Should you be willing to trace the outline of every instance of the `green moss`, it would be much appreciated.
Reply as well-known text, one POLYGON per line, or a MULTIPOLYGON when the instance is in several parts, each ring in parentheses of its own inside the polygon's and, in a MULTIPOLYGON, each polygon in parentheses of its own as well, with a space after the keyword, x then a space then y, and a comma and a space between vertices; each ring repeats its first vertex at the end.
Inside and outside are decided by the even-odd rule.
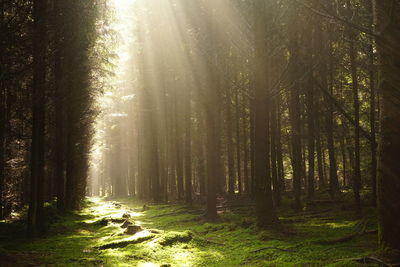
POLYGON ((183 232, 169 232, 165 234, 160 238, 159 243, 160 244, 163 246, 169 246, 174 244, 180 242, 186 243, 192 240, 193 236, 193 234, 189 231, 185 231, 183 232))
MULTIPOLYGON (((189 208, 183 205, 148 205, 150 209, 142 210, 144 204, 134 199, 113 199, 109 201, 97 198, 90 198, 82 211, 57 218, 56 222, 52 224, 48 235, 42 239, 29 240, 13 236, 0 241, 0 259, 15 261, 12 266, 23 266, 29 264, 63 266, 146 266, 325 266, 377 266, 372 264, 363 265, 348 259, 368 255, 377 249, 376 235, 371 234, 358 236, 352 240, 328 245, 321 244, 320 240, 332 240, 359 231, 366 225, 366 229, 376 229, 375 219, 358 220, 351 211, 343 210, 338 205, 328 212, 316 213, 327 208, 316 207, 301 214, 296 214, 284 206, 279 211, 283 225, 269 229, 258 229, 254 222, 254 211, 250 208, 241 208, 229 213, 221 214, 221 221, 211 223, 204 221, 201 217, 200 207, 189 208), (120 218, 126 211, 130 212, 135 223, 148 230, 140 235, 130 236, 124 235, 120 224, 111 222, 109 218, 120 218), (113 244, 109 249, 97 249, 107 247, 113 244)), ((8 233, 6 229, 24 229, 20 221, 18 225, 8 222, 0 222, 0 229, 3 236, 8 233)))

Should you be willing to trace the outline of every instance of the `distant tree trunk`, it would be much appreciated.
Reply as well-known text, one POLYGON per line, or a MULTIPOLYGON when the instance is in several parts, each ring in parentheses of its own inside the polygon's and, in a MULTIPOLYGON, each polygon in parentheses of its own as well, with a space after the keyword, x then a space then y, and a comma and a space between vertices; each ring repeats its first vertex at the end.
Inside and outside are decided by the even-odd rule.
MULTIPOLYGON (((370 97, 370 122, 371 138, 372 142, 370 143, 371 147, 371 175, 372 197, 372 205, 376 207, 377 197, 377 151, 376 128, 376 80, 375 73, 376 69, 375 65, 374 44, 374 39, 371 35, 369 38, 368 52, 369 62, 369 75, 370 97)), ((367 1, 368 9, 372 14, 373 12, 372 1, 367 1)), ((370 23, 370 29, 373 30, 373 18, 371 18, 370 23)))
POLYGON ((290 55, 289 72, 291 76, 291 81, 295 85, 290 89, 289 96, 289 114, 291 126, 292 163, 293 169, 293 187, 295 196, 294 209, 301 209, 301 195, 302 161, 301 136, 300 97, 299 85, 297 81, 299 74, 299 55, 298 32, 296 24, 296 21, 298 17, 297 13, 298 11, 294 5, 291 8, 292 21, 290 27, 290 32, 289 49, 290 55))
MULTIPOLYGON (((205 128, 204 117, 202 114, 201 104, 197 103, 197 109, 198 127, 197 132, 198 132, 196 145, 197 157, 197 166, 198 172, 197 174, 199 182, 199 189, 201 198, 206 196, 206 187, 207 181, 206 177, 207 175, 206 166, 207 164, 205 156, 206 154, 205 148, 206 140, 206 136, 204 133, 205 128)), ((203 101, 200 99, 198 99, 198 103, 199 102, 203 101)))
MULTIPOLYGON (((250 101, 250 134, 249 138, 250 146, 250 173, 251 187, 249 191, 251 196, 254 197, 255 195, 255 131, 255 100, 252 98, 250 101)), ((254 88, 251 89, 254 91, 254 88)))
MULTIPOLYGON (((207 205, 205 217, 211 220, 215 219, 217 217, 216 202, 216 188, 218 168, 218 157, 216 149, 216 138, 218 138, 218 134, 216 130, 215 119, 215 114, 213 114, 214 105, 210 104, 211 105, 207 105, 206 114, 207 143, 207 205)), ((208 101, 213 102, 212 99, 208 101)))
MULTIPOLYGON (((207 180, 207 203, 205 217, 210 220, 215 220, 218 216, 216 206, 216 194, 221 188, 222 173, 221 150, 221 126, 220 128, 221 116, 220 104, 221 97, 219 87, 219 81, 216 74, 217 58, 217 54, 213 52, 210 59, 209 57, 208 74, 208 80, 204 102, 206 138, 207 180)), ((215 28, 216 25, 215 10, 210 10, 208 26, 206 27, 210 35, 209 42, 213 48, 217 47, 217 42, 215 28)))
MULTIPOLYGON (((326 188, 326 178, 324 174, 323 152, 321 136, 321 117, 322 117, 319 111, 321 110, 321 94, 319 90, 314 93, 315 95, 314 110, 317 111, 314 115, 315 127, 315 145, 317 157, 318 183, 318 189, 321 190, 326 188)), ((322 58, 321 67, 317 71, 318 79, 324 81, 324 86, 328 86, 326 84, 327 71, 326 66, 326 59, 325 44, 323 44, 325 38, 323 30, 321 25, 322 23, 322 19, 318 20, 320 21, 316 21, 316 25, 314 27, 315 31, 314 36, 314 46, 318 53, 322 54, 322 58)))
POLYGON ((237 174, 238 188, 239 194, 242 194, 243 190, 242 177, 241 173, 242 173, 241 169, 242 163, 241 158, 241 154, 240 133, 240 116, 239 91, 238 87, 235 91, 235 112, 236 116, 235 120, 236 124, 236 160, 237 174))
MULTIPOLYGON (((206 194, 207 173, 206 168, 207 163, 204 156, 206 153, 205 154, 205 149, 203 143, 204 142, 200 142, 202 143, 199 143, 199 147, 198 154, 199 152, 198 159, 198 174, 200 186, 199 184, 200 194, 200 196, 204 197, 206 194)), ((203 140, 205 139, 201 134, 200 140, 204 141, 203 140)))
POLYGON ((232 110, 231 104, 232 106, 231 97, 231 88, 227 88, 226 93, 226 113, 227 141, 227 150, 228 172, 228 191, 230 195, 234 195, 235 193, 235 181, 236 177, 235 177, 233 147, 232 125, 232 110))
POLYGON ((45 120, 45 113, 46 101, 45 97, 46 87, 46 42, 47 36, 46 32, 47 18, 47 1, 43 0, 35 0, 33 3, 33 18, 34 22, 33 29, 33 68, 34 72, 33 79, 33 105, 32 114, 33 118, 32 131, 31 156, 31 196, 28 214, 28 236, 36 236, 44 231, 44 225, 45 221, 44 214, 44 170, 45 120))
POLYGON ((307 114, 308 136, 308 163, 307 196, 310 200, 314 198, 314 178, 315 168, 314 170, 315 162, 315 132, 314 121, 315 123, 314 114, 315 113, 314 106, 314 89, 311 81, 308 85, 308 89, 306 93, 307 109, 307 114))
MULTIPOLYGON (((321 131, 320 126, 321 128, 320 121, 320 115, 318 111, 315 115, 315 129, 316 147, 317 161, 318 181, 318 189, 320 190, 325 188, 326 187, 326 183, 324 175, 323 164, 322 146, 321 137, 321 131)), ((319 98, 315 103, 315 110, 319 110, 319 98)))
MULTIPOLYGON (((5 127, 6 123, 5 119, 6 109, 5 99, 6 97, 6 90, 3 90, 2 80, 1 82, 0 80, 0 220, 4 219, 3 218, 3 191, 5 176, 5 154, 6 150, 5 143, 6 145, 5 139, 6 131, 5 127)), ((1 60, 0 62, 0 66, 2 64, 1 60)))
MULTIPOLYGON (((335 152, 334 137, 334 125, 333 106, 330 99, 324 94, 324 98, 326 109, 327 109, 326 114, 326 124, 327 140, 327 144, 329 160, 329 184, 330 194, 331 198, 335 198, 339 191, 339 186, 337 172, 337 164, 335 152)), ((329 45, 329 56, 330 76, 331 76, 330 80, 330 84, 328 86, 327 80, 327 76, 322 77, 322 84, 323 88, 328 88, 332 96, 333 94, 333 68, 332 57, 330 43, 329 45)), ((322 67, 326 67, 325 65, 322 67)), ((323 72, 327 73, 326 71, 323 72)))
POLYGON ((147 163, 147 168, 149 172, 151 184, 151 196, 153 201, 157 203, 161 202, 160 183, 160 175, 158 166, 159 166, 158 143, 158 130, 156 112, 156 107, 154 102, 151 108, 150 121, 151 125, 150 126, 149 137, 150 141, 149 154, 150 157, 147 163))
POLYGON ((380 127, 381 133, 379 147, 378 178, 378 232, 380 246, 384 248, 400 250, 400 220, 394 218, 400 218, 400 200, 399 196, 400 188, 400 165, 398 160, 398 156, 400 149, 400 98, 399 94, 400 82, 399 78, 400 74, 400 15, 398 11, 400 10, 400 2, 389 0, 375 0, 374 5, 376 24, 376 29, 380 34, 376 40, 379 57, 380 87, 380 127))
POLYGON ((356 212, 361 212, 361 204, 360 195, 361 181, 360 158, 360 111, 358 82, 356 60, 356 52, 355 45, 356 37, 354 31, 350 28, 348 35, 350 40, 349 43, 349 47, 350 65, 352 81, 353 100, 354 114, 354 119, 355 123, 354 128, 354 138, 355 146, 354 150, 355 154, 355 161, 353 177, 352 185, 353 187, 354 199, 355 197, 356 212))
POLYGON ((281 192, 285 192, 286 190, 286 186, 284 168, 283 160, 282 141, 282 135, 281 128, 282 130, 281 121, 281 109, 280 105, 281 101, 280 96, 279 94, 276 98, 277 116, 277 131, 276 148, 277 158, 278 174, 278 178, 280 185, 279 187, 281 192))
POLYGON ((66 118, 65 113, 65 107, 66 95, 64 90, 63 79, 62 61, 63 59, 63 47, 65 44, 62 37, 63 33, 62 29, 63 29, 62 13, 63 1, 59 0, 54 0, 54 21, 55 31, 54 35, 55 51, 54 79, 55 95, 56 131, 56 153, 55 157, 56 161, 55 165, 55 173, 57 185, 57 209, 61 212, 65 212, 65 153, 66 135, 65 122, 66 118))
POLYGON ((271 102, 271 116, 270 120, 271 134, 271 173, 273 188, 274 203, 277 205, 281 204, 280 203, 281 197, 281 193, 280 182, 278 178, 277 152, 277 144, 276 144, 278 128, 277 127, 277 107, 275 97, 271 102))
POLYGON ((246 112, 246 105, 244 100, 243 99, 242 108, 243 124, 242 128, 243 132, 242 136, 243 144, 244 156, 243 160, 244 162, 243 166, 244 170, 244 187, 245 193, 249 194, 251 191, 250 189, 251 185, 249 177, 249 171, 248 166, 249 160, 248 153, 248 141, 249 143, 248 136, 248 120, 246 112))
POLYGON ((180 121, 181 113, 180 106, 177 94, 177 92, 175 92, 175 100, 174 104, 175 110, 175 141, 176 159, 175 163, 176 165, 177 187, 178 199, 181 200, 183 199, 184 190, 183 185, 183 178, 184 180, 182 153, 181 129, 181 119, 180 121))
POLYGON ((191 143, 192 139, 191 134, 191 93, 190 86, 187 86, 185 96, 186 99, 185 104, 185 199, 187 204, 191 204, 192 200, 192 154, 191 143))
POLYGON ((258 218, 258 224, 263 227, 270 224, 276 223, 278 219, 275 212, 271 187, 270 158, 270 147, 269 140, 270 136, 269 127, 270 83, 267 62, 269 62, 269 46, 265 30, 265 27, 268 26, 267 18, 271 18, 267 15, 266 2, 263 0, 254 0, 254 15, 255 23, 254 27, 255 41, 255 83, 254 114, 255 118, 254 129, 254 150, 255 156, 254 169, 256 209, 256 213, 258 218))
POLYGON ((347 177, 347 161, 345 145, 345 130, 343 125, 342 127, 342 135, 343 135, 340 139, 340 143, 342 156, 343 174, 343 186, 346 187, 347 185, 348 180, 347 177))

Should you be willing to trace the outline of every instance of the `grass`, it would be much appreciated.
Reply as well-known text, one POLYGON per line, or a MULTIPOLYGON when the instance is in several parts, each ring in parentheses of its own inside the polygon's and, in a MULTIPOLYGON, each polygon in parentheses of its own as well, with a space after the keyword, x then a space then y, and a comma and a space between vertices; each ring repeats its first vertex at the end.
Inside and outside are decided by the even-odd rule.
MULTIPOLYGON (((328 207, 316 207, 310 212, 295 214, 290 209, 280 208, 282 225, 269 229, 260 229, 256 226, 253 208, 240 208, 220 214, 220 220, 212 223, 205 221, 201 218, 202 211, 197 207, 187 207, 183 205, 148 204, 146 209, 141 208, 144 204, 133 199, 120 199, 108 200, 97 198, 88 199, 86 207, 79 212, 58 218, 51 226, 48 233, 44 238, 29 240, 19 236, 17 229, 23 229, 20 223, 16 228, 15 223, 0 222, 0 230, 7 231, 12 228, 16 231, 12 237, 6 235, 0 242, 0 266, 165 266, 325 266, 378 266, 372 264, 362 265, 353 261, 343 259, 365 256, 377 249, 376 236, 372 234, 360 235, 351 240, 327 245, 324 242, 357 232, 364 228, 371 229, 377 228, 374 219, 357 219, 350 211, 342 210, 340 206, 330 207, 329 212, 322 212, 328 207), (123 233, 125 229, 120 227, 122 216, 129 212, 131 222, 142 226, 145 230, 131 236, 123 233)), ((367 209, 365 214, 375 212, 367 209)))

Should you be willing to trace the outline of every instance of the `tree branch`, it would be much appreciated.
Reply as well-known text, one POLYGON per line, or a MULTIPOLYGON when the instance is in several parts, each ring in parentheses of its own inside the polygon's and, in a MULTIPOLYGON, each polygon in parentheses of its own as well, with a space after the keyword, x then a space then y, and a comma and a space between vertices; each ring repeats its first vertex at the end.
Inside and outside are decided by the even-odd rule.
MULTIPOLYGON (((349 115, 335 98, 324 88, 322 86, 315 78, 316 77, 312 77, 313 82, 317 85, 317 86, 332 102, 336 107, 341 114, 354 126, 356 126, 356 123, 353 118, 349 115)), ((371 142, 371 144, 375 144, 376 142, 372 139, 371 135, 360 126, 360 131, 369 142, 371 142)))
POLYGON ((366 34, 373 36, 378 39, 380 39, 380 35, 373 31, 367 28, 365 28, 361 26, 339 16, 334 14, 326 13, 328 12, 323 12, 317 9, 316 9, 310 5, 305 3, 302 1, 298 0, 294 0, 296 3, 308 9, 314 13, 320 16, 330 19, 338 21, 348 26, 366 34))

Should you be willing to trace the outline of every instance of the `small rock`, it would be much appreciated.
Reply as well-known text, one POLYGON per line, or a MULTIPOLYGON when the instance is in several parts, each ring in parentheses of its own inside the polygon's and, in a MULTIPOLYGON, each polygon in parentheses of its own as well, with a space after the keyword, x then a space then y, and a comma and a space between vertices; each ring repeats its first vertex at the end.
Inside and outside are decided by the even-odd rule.
POLYGON ((131 235, 136 234, 136 233, 141 231, 143 230, 141 226, 139 225, 128 225, 126 230, 125 233, 131 235))
POLYGON ((125 212, 122 216, 122 218, 130 218, 131 216, 129 212, 125 212))
POLYGON ((131 224, 133 223, 127 220, 125 220, 125 222, 119 227, 123 228, 127 228, 129 225, 133 225, 131 224))
POLYGON ((149 210, 149 207, 146 205, 144 205, 142 209, 144 211, 149 210))
POLYGON ((110 220, 114 223, 122 223, 127 219, 121 218, 113 218, 110 220))
POLYGON ((114 207, 119 208, 121 208, 121 204, 114 202, 113 203, 114 207))

